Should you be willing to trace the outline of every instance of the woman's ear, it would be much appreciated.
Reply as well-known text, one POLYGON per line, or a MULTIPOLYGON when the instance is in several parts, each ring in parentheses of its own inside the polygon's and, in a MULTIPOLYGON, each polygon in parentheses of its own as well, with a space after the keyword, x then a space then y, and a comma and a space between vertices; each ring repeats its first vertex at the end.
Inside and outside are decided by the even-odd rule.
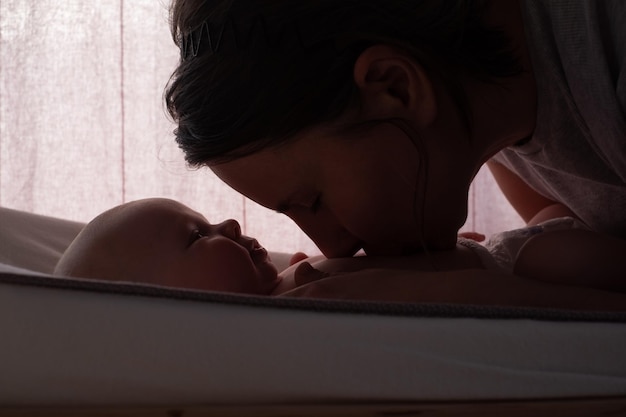
POLYGON ((360 93, 362 115, 369 119, 401 118, 415 121, 418 127, 426 127, 434 121, 437 113, 436 99, 432 82, 423 67, 409 54, 398 48, 386 45, 375 45, 363 51, 356 61, 354 67, 354 78, 360 93))

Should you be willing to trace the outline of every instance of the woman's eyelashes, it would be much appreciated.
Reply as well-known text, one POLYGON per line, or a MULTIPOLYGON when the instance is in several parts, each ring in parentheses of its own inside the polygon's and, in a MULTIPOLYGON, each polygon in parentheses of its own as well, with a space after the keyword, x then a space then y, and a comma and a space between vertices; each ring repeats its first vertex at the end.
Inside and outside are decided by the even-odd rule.
POLYGON ((310 207, 310 211, 314 214, 318 212, 321 206, 322 202, 321 195, 318 194, 311 204, 310 207))

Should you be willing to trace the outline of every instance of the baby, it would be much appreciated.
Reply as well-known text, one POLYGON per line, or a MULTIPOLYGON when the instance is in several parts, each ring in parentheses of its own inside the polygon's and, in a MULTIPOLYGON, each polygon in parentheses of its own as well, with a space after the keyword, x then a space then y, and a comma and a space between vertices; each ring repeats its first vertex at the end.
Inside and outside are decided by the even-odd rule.
POLYGON ((439 252, 431 255, 400 258, 371 258, 363 257, 326 260, 322 257, 310 258, 300 252, 292 257, 291 266, 279 274, 268 253, 255 239, 242 235, 239 225, 234 219, 211 225, 203 215, 176 201, 162 198, 151 198, 122 204, 102 213, 88 223, 63 254, 54 271, 56 275, 118 281, 139 281, 162 286, 263 295, 277 295, 293 289, 298 285, 325 277, 326 273, 310 267, 311 264, 335 271, 348 272, 369 268, 389 268, 413 270, 444 270, 482 267, 480 259, 464 246, 453 252, 439 252), (296 262, 305 259, 306 263, 296 262))
POLYGON ((539 225, 497 235, 485 247, 466 239, 460 239, 456 250, 425 253, 404 257, 362 257, 297 261, 307 257, 297 254, 292 259, 291 266, 279 274, 268 253, 255 239, 242 235, 238 222, 231 219, 218 224, 210 224, 205 217, 177 201, 161 198, 151 198, 123 204, 100 214, 85 227, 67 249, 55 268, 55 275, 119 281, 136 281, 171 287, 262 295, 275 295, 291 293, 315 296, 316 292, 298 292, 297 286, 321 280, 332 283, 329 297, 371 299, 417 301, 434 288, 438 291, 429 301, 458 300, 485 301, 485 285, 499 289, 492 293, 494 302, 521 295, 515 289, 519 283, 525 290, 531 285, 530 301, 535 298, 533 291, 542 289, 532 283, 515 281, 515 276, 569 284, 602 288, 603 279, 622 286, 624 257, 615 257, 625 246, 599 260, 602 265, 593 264, 598 255, 592 253, 592 263, 584 259, 590 242, 594 248, 601 248, 603 240, 591 233, 591 241, 584 230, 572 230, 574 220, 568 218, 551 220, 539 225), (475 286, 467 276, 478 277, 476 271, 489 269, 486 282, 480 274, 475 286), (570 236, 558 236, 559 230, 580 237, 580 245, 570 236), (581 262, 594 268, 602 274, 590 273, 580 266, 581 262), (559 275, 558 268, 568 269, 567 276, 559 275), (555 250, 546 251, 544 242, 550 243, 555 250), (468 275, 456 274, 469 270, 475 271, 468 275), (570 251, 578 251, 574 262, 570 251), (417 279, 415 271, 426 271, 417 279), (459 290, 457 285, 468 286, 467 290, 459 290), (553 251, 555 256, 546 256, 553 251), (434 271, 440 274, 427 274, 434 271))
MULTIPOLYGON (((89 222, 67 249, 55 268, 55 275, 122 281, 139 281, 164 286, 206 290, 268 295, 274 293, 282 280, 264 248, 254 239, 241 234, 239 224, 231 219, 218 224, 210 224, 205 217, 182 204, 168 199, 154 198, 135 201, 117 206, 104 212, 89 222)), ((286 290, 284 283, 280 291, 286 290)))

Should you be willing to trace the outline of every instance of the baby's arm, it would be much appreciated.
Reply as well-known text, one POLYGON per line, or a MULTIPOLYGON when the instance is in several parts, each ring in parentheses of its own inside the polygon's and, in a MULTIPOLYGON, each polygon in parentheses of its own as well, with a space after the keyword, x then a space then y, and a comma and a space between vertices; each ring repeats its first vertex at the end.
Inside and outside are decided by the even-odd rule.
POLYGON ((538 234, 530 238, 521 249, 515 261, 514 274, 547 282, 590 287, 613 291, 626 292, 626 240, 621 239, 585 230, 573 229, 569 230, 554 231, 538 234))
MULTIPOLYGON (((327 259, 322 256, 307 258, 299 262, 293 263, 279 274, 282 279, 280 283, 273 291, 271 295, 279 295, 296 287, 327 276, 339 275, 369 269, 403 270, 410 271, 439 271, 478 268, 484 268, 483 264, 474 251, 463 245, 457 245, 456 249, 445 251, 422 253, 408 256, 380 257, 359 256, 348 258, 339 258, 327 259), (299 270, 311 272, 299 275, 295 272, 299 270), (309 264, 315 268, 311 271, 305 264, 309 264)), ((402 288, 394 290, 403 292, 402 288)))
POLYGON ((443 271, 428 271, 373 269, 366 269, 361 271, 350 272, 319 279, 282 294, 282 296, 330 299, 359 300, 418 303, 451 303, 481 305, 553 308, 605 311, 626 311, 626 294, 617 293, 566 285, 561 285, 524 278, 498 272, 478 269, 443 271))

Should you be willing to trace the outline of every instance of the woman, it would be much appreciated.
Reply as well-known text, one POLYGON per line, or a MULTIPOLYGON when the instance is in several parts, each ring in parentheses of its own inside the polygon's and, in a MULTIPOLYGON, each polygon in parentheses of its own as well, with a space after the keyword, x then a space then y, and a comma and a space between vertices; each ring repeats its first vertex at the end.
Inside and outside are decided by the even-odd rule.
POLYGON ((626 76, 622 70, 626 59, 626 4, 620 1, 571 2, 427 0, 357 1, 352 0, 216 1, 182 0, 172 3, 172 30, 182 56, 166 92, 168 109, 178 124, 177 140, 191 166, 209 166, 221 179, 249 198, 291 217, 316 243, 327 257, 349 256, 363 248, 368 255, 392 255, 454 248, 457 232, 465 220, 469 185, 480 167, 487 161, 504 194, 528 223, 572 213, 594 231, 626 238, 626 76))

